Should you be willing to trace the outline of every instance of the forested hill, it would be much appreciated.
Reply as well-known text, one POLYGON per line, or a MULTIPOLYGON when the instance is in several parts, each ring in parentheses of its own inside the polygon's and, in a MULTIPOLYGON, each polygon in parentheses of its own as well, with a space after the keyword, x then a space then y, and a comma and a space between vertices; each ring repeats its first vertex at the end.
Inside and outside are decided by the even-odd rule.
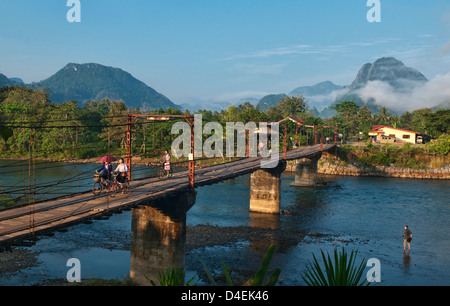
POLYGON ((30 85, 33 89, 46 88, 50 95, 50 100, 55 103, 61 103, 71 100, 83 102, 92 101, 99 101, 105 98, 124 101, 127 107, 146 109, 147 110, 153 109, 181 108, 165 96, 135 78, 129 73, 117 68, 109 67, 94 63, 84 64, 78 64, 70 63, 50 77, 40 82, 30 85))

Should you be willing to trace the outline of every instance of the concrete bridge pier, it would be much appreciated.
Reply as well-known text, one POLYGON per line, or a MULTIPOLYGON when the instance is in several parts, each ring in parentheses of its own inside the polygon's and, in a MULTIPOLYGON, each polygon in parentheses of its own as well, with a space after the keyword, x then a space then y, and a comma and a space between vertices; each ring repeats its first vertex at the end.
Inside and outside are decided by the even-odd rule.
POLYGON ((132 213, 130 270, 130 277, 133 283, 137 285, 150 286, 151 284, 146 278, 153 280, 158 285, 158 272, 165 272, 169 268, 179 268, 184 269, 185 265, 186 218, 187 211, 194 205, 196 197, 195 191, 190 192, 183 192, 171 197, 153 201, 137 208, 133 208, 132 213))
POLYGON ((286 168, 286 161, 282 160, 278 164, 278 166, 274 168, 261 169, 256 171, 251 174, 250 189, 250 211, 255 212, 273 214, 280 214, 281 184, 281 175, 286 168))
POLYGON ((299 187, 314 187, 317 183, 317 177, 318 161, 321 156, 321 154, 308 158, 303 158, 296 160, 295 182, 290 184, 290 186, 299 187))

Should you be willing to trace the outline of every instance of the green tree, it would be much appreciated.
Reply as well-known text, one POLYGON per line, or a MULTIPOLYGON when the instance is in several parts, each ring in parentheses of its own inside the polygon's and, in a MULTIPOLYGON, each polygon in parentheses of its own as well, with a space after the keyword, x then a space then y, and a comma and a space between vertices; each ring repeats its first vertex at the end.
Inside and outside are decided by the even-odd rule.
POLYGON ((357 114, 357 125, 360 131, 366 134, 370 131, 372 130, 373 122, 373 118, 371 110, 366 106, 364 104, 359 110, 357 114))
POLYGON ((357 130, 359 106, 353 101, 342 101, 330 107, 336 111, 336 115, 333 118, 332 122, 337 125, 342 132, 345 133, 344 137, 350 134, 354 134, 357 130))
POLYGON ((305 100, 303 96, 300 95, 296 97, 291 96, 287 96, 280 100, 280 101, 277 105, 283 117, 293 116, 294 117, 299 117, 303 116, 303 115, 308 108, 307 102, 305 100))
POLYGON ((281 109, 277 106, 269 106, 267 110, 265 112, 269 121, 272 122, 277 122, 283 119, 284 118, 281 109))
POLYGON ((128 111, 126 106, 123 101, 113 101, 106 98, 104 101, 108 107, 108 113, 103 115, 108 118, 104 121, 107 123, 108 127, 104 127, 99 135, 100 139, 108 143, 108 148, 112 147, 112 144, 115 143, 115 148, 124 147, 126 143, 126 127, 128 111))
POLYGON ((389 125, 390 119, 390 114, 389 110, 385 107, 381 107, 380 110, 380 112, 376 114, 376 120, 378 124, 383 125, 389 125))
POLYGON ((433 114, 429 119, 427 122, 427 126, 430 126, 433 132, 435 137, 437 137, 440 135, 444 134, 449 133, 450 123, 450 109, 440 109, 433 113, 433 114))

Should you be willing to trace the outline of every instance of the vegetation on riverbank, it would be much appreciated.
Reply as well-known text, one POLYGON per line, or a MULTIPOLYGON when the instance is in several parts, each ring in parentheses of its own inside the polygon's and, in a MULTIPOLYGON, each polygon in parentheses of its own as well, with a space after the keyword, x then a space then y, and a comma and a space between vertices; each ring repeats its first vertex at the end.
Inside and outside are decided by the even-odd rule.
POLYGON ((364 167, 373 166, 389 166, 391 165, 403 168, 419 169, 436 168, 444 167, 449 161, 448 155, 450 144, 450 138, 448 134, 443 134, 436 142, 425 144, 427 145, 410 145, 409 143, 397 145, 393 144, 375 145, 370 143, 364 146, 355 146, 345 145, 338 148, 337 157, 346 163, 359 164, 364 167))
POLYGON ((419 178, 442 179, 446 179, 450 178, 450 159, 449 155, 450 137, 446 134, 442 134, 435 142, 424 145, 394 144, 374 145, 370 143, 363 145, 345 145, 338 147, 335 155, 327 153, 324 153, 319 163, 318 173, 343 175, 364 176, 377 176, 419 178))
MULTIPOLYGON (((105 99, 101 101, 92 101, 82 104, 76 101, 69 101, 62 103, 52 103, 45 92, 18 86, 0 88, 0 136, 0 158, 43 158, 56 160, 87 159, 109 154, 123 157, 126 153, 126 115, 131 114, 193 115, 188 111, 183 112, 177 109, 169 108, 165 110, 148 110, 128 108, 123 102, 105 99)), ((435 138, 448 133, 450 122, 450 110, 440 110, 422 109, 411 112, 406 112, 401 116, 391 115, 387 109, 382 108, 380 113, 373 114, 366 106, 359 106, 352 101, 343 101, 333 106, 337 114, 331 118, 325 119, 315 116, 303 96, 298 97, 286 97, 280 100, 278 104, 263 111, 248 102, 236 106, 232 105, 222 111, 199 110, 195 113, 202 115, 203 125, 209 122, 219 122, 224 128, 227 122, 276 122, 288 116, 293 116, 306 121, 305 125, 337 125, 345 143, 347 139, 358 136, 361 131, 363 139, 367 138, 367 132, 377 123, 426 133, 435 138)), ((169 149, 175 136, 170 132, 174 121, 156 122, 147 121, 134 122, 132 138, 132 155, 144 158, 160 156, 163 150, 169 149)), ((300 144, 312 143, 313 137, 310 129, 301 128, 299 135, 300 144)), ((295 124, 288 121, 288 148, 292 147, 292 142, 295 136, 295 124)), ((334 138, 334 130, 329 129, 325 131, 324 137, 334 138)), ((211 136, 204 134, 203 141, 211 136)), ((279 130, 284 134, 282 125, 279 130)))

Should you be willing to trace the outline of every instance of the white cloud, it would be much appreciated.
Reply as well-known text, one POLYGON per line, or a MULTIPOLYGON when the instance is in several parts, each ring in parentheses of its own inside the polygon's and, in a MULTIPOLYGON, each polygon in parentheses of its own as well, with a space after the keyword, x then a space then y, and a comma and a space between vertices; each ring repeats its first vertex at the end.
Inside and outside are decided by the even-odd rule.
POLYGON ((245 54, 239 54, 222 59, 224 61, 228 61, 242 59, 258 59, 276 56, 301 55, 330 55, 338 53, 343 53, 354 52, 354 47, 366 48, 370 48, 375 46, 389 43, 400 39, 395 38, 385 38, 383 39, 378 39, 366 41, 348 42, 340 44, 334 44, 322 46, 314 46, 306 44, 301 44, 270 49, 266 49, 245 54))
POLYGON ((230 70, 237 72, 241 74, 250 75, 254 75, 258 76, 263 75, 274 75, 281 74, 283 69, 286 65, 285 63, 275 64, 247 63, 239 63, 229 67, 229 71, 230 70))
POLYGON ((298 45, 294 46, 270 49, 262 50, 247 54, 240 54, 228 57, 223 59, 225 61, 240 59, 265 58, 273 56, 280 56, 300 54, 305 54, 314 53, 317 51, 309 50, 312 47, 309 45, 298 45))
POLYGON ((377 81, 368 82, 366 86, 357 91, 361 98, 367 102, 370 98, 374 99, 376 104, 378 105, 387 107, 397 111, 411 111, 417 109, 428 107, 432 107, 445 102, 450 101, 450 73, 443 75, 439 75, 427 82, 421 85, 417 85, 409 92, 399 92, 394 90, 387 82, 377 81))

